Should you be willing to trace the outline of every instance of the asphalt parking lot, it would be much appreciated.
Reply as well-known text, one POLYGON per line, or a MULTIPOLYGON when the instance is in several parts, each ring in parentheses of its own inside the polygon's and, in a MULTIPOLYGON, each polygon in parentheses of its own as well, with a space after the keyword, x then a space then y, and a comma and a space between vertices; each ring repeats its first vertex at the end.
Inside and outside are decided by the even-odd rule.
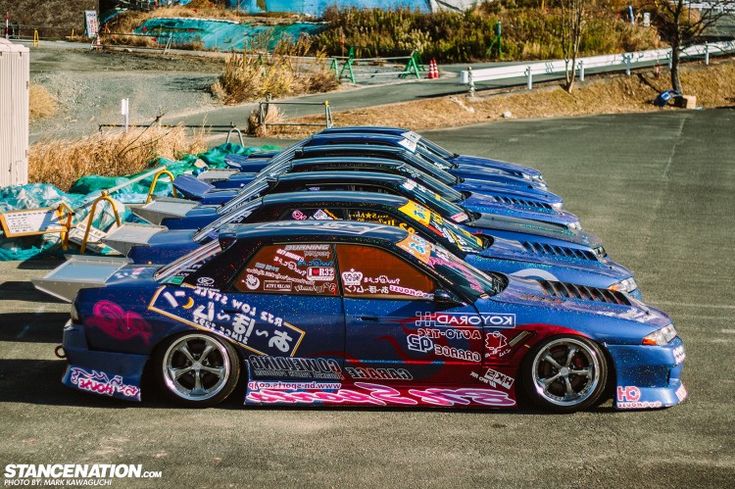
POLYGON ((733 244, 735 237, 735 109, 719 109, 554 120, 512 121, 427 133, 431 138, 458 152, 491 156, 529 164, 542 170, 553 191, 565 197, 567 209, 580 215, 584 227, 600 236, 613 257, 633 269, 647 301, 669 312, 688 346, 684 378, 691 396, 685 404, 664 411, 614 412, 604 406, 592 412, 556 416, 527 412, 329 409, 241 409, 235 399, 221 408, 202 410, 174 409, 157 401, 134 405, 84 395, 62 387, 59 380, 65 365, 52 354, 59 341, 68 306, 46 302, 26 281, 53 266, 43 262, 0 263, 0 466, 10 463, 142 463, 145 470, 162 470, 162 479, 113 482, 113 487, 510 487, 688 487, 732 487, 735 480, 735 302, 733 244))

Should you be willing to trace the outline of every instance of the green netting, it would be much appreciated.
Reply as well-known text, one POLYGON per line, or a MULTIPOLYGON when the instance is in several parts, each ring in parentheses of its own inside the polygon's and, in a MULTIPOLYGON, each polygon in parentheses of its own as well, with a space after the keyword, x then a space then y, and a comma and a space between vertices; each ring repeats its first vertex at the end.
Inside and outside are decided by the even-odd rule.
MULTIPOLYGON (((102 191, 121 185, 145 172, 123 176, 112 176, 90 175, 82 177, 73 184, 68 192, 64 192, 52 185, 39 183, 4 187, 0 189, 0 213, 15 210, 57 207, 62 201, 75 210, 75 222, 85 222, 92 203, 102 191)), ((268 145, 257 147, 244 147, 238 144, 226 143, 196 155, 187 155, 176 161, 159 158, 150 163, 151 169, 165 164, 168 170, 176 176, 187 173, 197 174, 207 169, 226 168, 225 157, 230 154, 248 155, 257 152, 279 150, 278 146, 268 145)), ((29 259, 41 255, 57 255, 61 253, 59 234, 49 234, 11 239, 4 237, 0 228, 0 261, 29 259)), ((123 204, 118 210, 123 221, 131 222, 138 220, 124 204, 141 204, 145 202, 153 179, 152 175, 112 193, 111 197, 123 204)), ((105 202, 100 202, 92 225, 106 231, 115 221, 111 206, 105 202)), ((171 186, 167 177, 161 176, 156 187, 155 196, 171 196, 171 186)))

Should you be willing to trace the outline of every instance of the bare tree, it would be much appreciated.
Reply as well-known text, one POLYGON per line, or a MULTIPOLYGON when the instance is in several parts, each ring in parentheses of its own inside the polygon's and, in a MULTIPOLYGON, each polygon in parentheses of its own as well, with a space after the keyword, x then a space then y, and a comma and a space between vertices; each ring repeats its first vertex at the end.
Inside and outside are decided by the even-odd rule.
POLYGON ((576 74, 576 65, 579 52, 580 43, 586 29, 588 21, 593 12, 594 6, 597 0, 558 0, 561 18, 560 27, 560 35, 562 51, 566 67, 564 88, 570 93, 573 91, 576 74))
POLYGON ((681 53, 683 49, 701 39, 707 30, 711 28, 724 16, 730 14, 735 16, 735 0, 711 0, 705 3, 694 4, 689 0, 653 0, 653 7, 655 11, 654 21, 661 37, 671 48, 671 83, 674 90, 683 93, 679 70, 681 53))

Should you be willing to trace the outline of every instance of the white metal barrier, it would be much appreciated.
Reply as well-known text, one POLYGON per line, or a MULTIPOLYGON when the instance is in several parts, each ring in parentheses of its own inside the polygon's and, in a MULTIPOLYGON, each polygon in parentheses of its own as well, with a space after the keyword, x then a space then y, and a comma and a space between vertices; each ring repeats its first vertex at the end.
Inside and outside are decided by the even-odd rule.
MULTIPOLYGON (((534 76, 541 75, 563 75, 567 69, 567 63, 563 60, 549 60, 531 63, 508 65, 489 68, 464 70, 460 72, 460 84, 469 86, 470 91, 474 90, 476 82, 501 80, 512 78, 526 78, 528 89, 532 89, 534 76)), ((605 72, 624 71, 629 75, 632 69, 644 64, 664 62, 671 66, 671 49, 657 49, 644 51, 578 58, 576 68, 579 73, 580 80, 584 80, 585 70, 600 68, 607 68, 605 72)), ((682 50, 680 59, 703 57, 707 65, 711 55, 721 55, 735 52, 735 41, 723 41, 690 46, 682 50)))

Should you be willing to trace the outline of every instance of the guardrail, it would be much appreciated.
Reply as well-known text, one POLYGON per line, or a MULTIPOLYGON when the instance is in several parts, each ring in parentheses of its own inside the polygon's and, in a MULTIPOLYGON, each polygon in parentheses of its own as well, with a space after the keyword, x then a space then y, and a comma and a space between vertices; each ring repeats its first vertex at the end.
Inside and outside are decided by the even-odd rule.
POLYGON ((330 128, 333 126, 333 119, 330 105, 328 100, 321 102, 273 102, 269 97, 264 101, 258 102, 259 106, 258 111, 258 125, 262 128, 264 132, 267 131, 267 126, 310 126, 330 128), (292 122, 268 122, 267 117, 270 105, 279 106, 320 106, 324 107, 324 123, 292 122))
MULTIPOLYGON (((482 81, 492 81, 513 78, 525 78, 529 90, 533 88, 533 82, 534 76, 542 75, 548 77, 555 78, 563 76, 566 72, 568 64, 565 60, 551 60, 524 64, 517 64, 474 70, 470 67, 460 72, 460 84, 469 86, 470 93, 475 91, 475 83, 482 81)), ((671 49, 658 49, 652 50, 578 58, 575 68, 578 72, 580 80, 584 80, 585 70, 600 68, 607 68, 605 72, 624 71, 629 75, 632 69, 653 63, 665 62, 671 67, 671 49)), ((735 52, 735 40, 729 41, 716 42, 690 46, 682 50, 680 59, 703 57, 707 65, 711 55, 721 55, 735 52)))

